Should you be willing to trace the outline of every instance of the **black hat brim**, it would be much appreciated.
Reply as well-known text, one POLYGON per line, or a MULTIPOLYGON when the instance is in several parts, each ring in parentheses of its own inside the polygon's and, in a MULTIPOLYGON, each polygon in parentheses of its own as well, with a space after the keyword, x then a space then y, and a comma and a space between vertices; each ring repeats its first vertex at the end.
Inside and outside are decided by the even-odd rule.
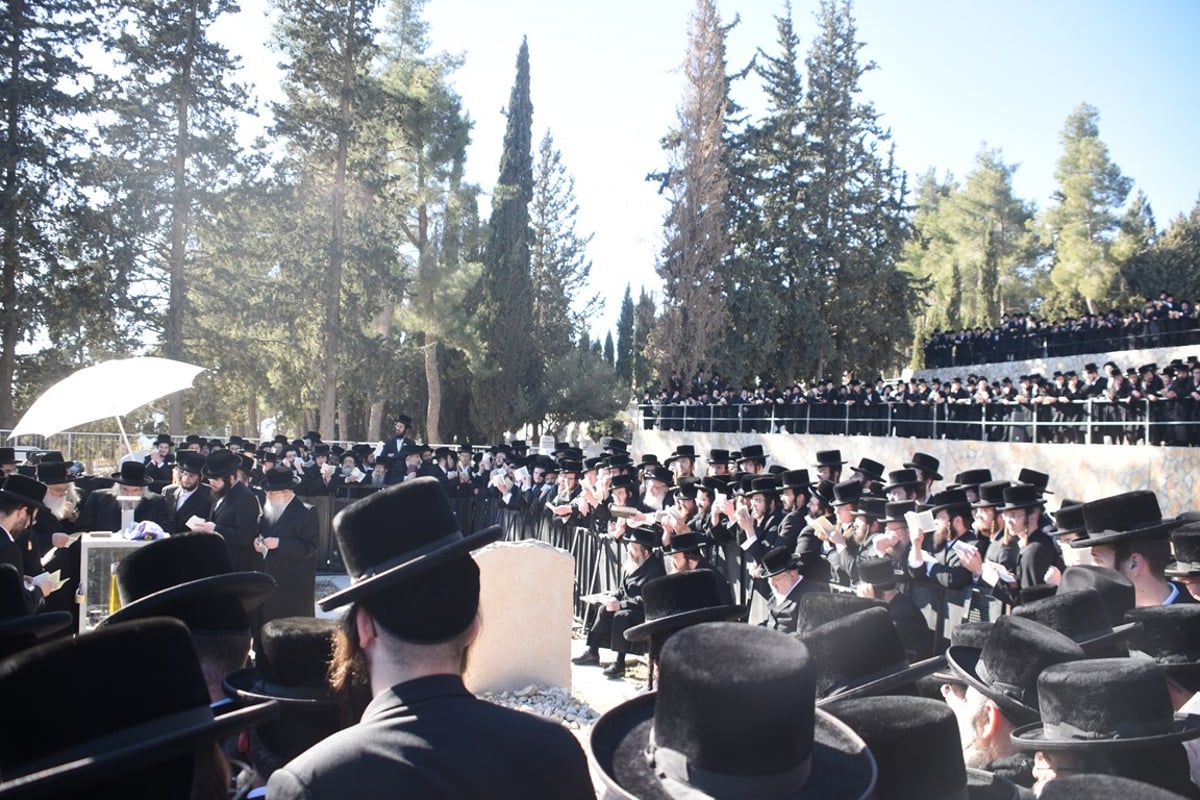
POLYGON ((153 479, 144 478, 140 481, 135 481, 121 478, 121 473, 112 473, 111 478, 114 483, 121 485, 147 487, 154 483, 153 479))
POLYGON ((1014 721, 1022 724, 1039 719, 1038 710, 996 690, 978 677, 977 669, 982 652, 981 648, 953 645, 947 649, 945 657, 952 670, 960 676, 964 682, 995 702, 1014 721))
POLYGON ((818 707, 830 702, 865 697, 884 695, 901 687, 914 683, 917 679, 932 674, 944 666, 946 662, 944 655, 939 655, 911 664, 907 667, 880 677, 857 681, 837 690, 829 696, 820 699, 817 703, 818 707))
POLYGON ((223 680, 223 687, 227 697, 238 702, 251 704, 276 701, 284 706, 305 708, 315 710, 322 708, 335 708, 338 702, 330 696, 328 689, 295 690, 291 689, 282 689, 274 691, 260 686, 255 668, 248 667, 227 674, 223 680))
POLYGON ((924 473, 929 472, 929 479, 936 480, 943 480, 943 476, 937 472, 915 463, 906 462, 901 465, 907 469, 914 469, 919 470, 924 473))
POLYGON ((1158 536, 1169 532, 1183 525, 1185 521, 1174 518, 1167 518, 1153 525, 1141 527, 1126 531, 1105 531, 1093 533, 1089 532, 1087 539, 1071 543, 1074 548, 1077 544, 1081 547, 1093 547, 1099 545, 1112 544, 1129 539, 1158 536))
POLYGON ((39 639, 63 629, 71 625, 73 621, 72 613, 65 611, 51 611, 17 617, 0 621, 0 640, 31 635, 39 639))
POLYGON ((1108 739, 1069 739, 1047 735, 1042 721, 1021 726, 1015 729, 1011 735, 1012 743, 1021 750, 1119 750, 1135 748, 1151 747, 1185 741, 1200 737, 1200 716, 1175 713, 1171 731, 1163 734, 1144 736, 1130 736, 1108 739))
POLYGON ((1170 563, 1164 571, 1165 575, 1171 577, 1200 577, 1200 563, 1192 562, 1180 562, 1176 561, 1170 563))
POLYGON ((185 752, 199 745, 210 742, 218 743, 237 732, 255 727, 278 717, 279 705, 269 702, 244 707, 230 706, 228 711, 218 708, 212 719, 181 726, 155 735, 147 735, 130 744, 91 754, 23 776, 0 782, 0 798, 65 796, 74 791, 84 791, 98 781, 138 770, 146 766, 185 752))
POLYGON ((32 500, 30 497, 0 489, 0 496, 15 501, 21 505, 52 513, 48 507, 41 502, 32 500))
POLYGON ((317 603, 324 612, 352 603, 399 582, 424 572, 457 557, 462 556, 502 538, 504 529, 499 525, 493 525, 449 544, 444 547, 429 553, 423 553, 401 563, 352 583, 349 587, 320 599, 317 603))
POLYGON ((704 622, 725 621, 743 621, 747 614, 749 607, 742 605, 722 605, 702 608, 669 615, 653 619, 627 629, 623 634, 628 642, 644 641, 659 633, 680 629, 704 622))
POLYGON ((1133 634, 1141 630, 1142 622, 1131 622, 1119 625, 1113 628, 1111 632, 1105 633, 1095 637, 1075 639, 1081 648, 1088 652, 1090 657, 1103 657, 1100 652, 1115 642, 1127 641, 1133 634))
POLYGON ((194 606, 197 599, 214 598, 232 598, 240 601, 243 609, 248 612, 261 606, 275 591, 276 581, 269 574, 254 571, 227 573, 189 581, 154 592, 125 605, 101 621, 100 625, 110 625, 130 620, 158 616, 175 617, 178 609, 194 606))
MULTIPOLYGON (((678 795, 655 775, 644 754, 652 730, 656 691, 622 703, 603 715, 593 726, 589 740, 589 751, 610 796, 626 800, 668 800, 678 795)), ((808 800, 859 798, 863 800, 871 795, 877 779, 877 768, 874 760, 862 739, 843 723, 826 712, 816 709, 815 713, 814 736, 810 777, 794 798, 808 800)), ((711 724, 721 724, 718 719, 711 724)))

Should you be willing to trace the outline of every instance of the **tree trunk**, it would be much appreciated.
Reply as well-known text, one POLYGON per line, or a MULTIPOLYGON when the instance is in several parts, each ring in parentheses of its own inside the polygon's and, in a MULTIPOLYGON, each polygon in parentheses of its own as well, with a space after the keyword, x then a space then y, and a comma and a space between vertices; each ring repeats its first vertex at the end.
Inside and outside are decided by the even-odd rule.
MULTIPOLYGON (((186 169, 189 156, 188 148, 191 75, 195 51, 197 9, 195 0, 188 4, 188 26, 186 54, 183 60, 176 103, 177 125, 174 162, 173 191, 169 273, 171 277, 164 352, 167 358, 178 360, 183 358, 183 325, 185 289, 185 243, 190 207, 186 169)), ((182 391, 169 396, 168 431, 179 432, 183 427, 183 410, 182 391)))
POLYGON ((427 387, 426 442, 444 444, 440 430, 440 417, 441 395, 440 373, 438 362, 438 340, 427 334, 425 344, 423 348, 425 372, 427 387))
MULTIPOLYGON (((383 418, 384 400, 381 394, 386 391, 386 387, 379 387, 379 396, 370 403, 367 416, 367 430, 365 436, 366 440, 373 440, 378 436, 383 436, 383 418)), ((378 320, 377 330, 381 341, 385 343, 390 333, 394 308, 394 299, 389 295, 384 301, 378 320)))
POLYGON ((260 438, 259 419, 258 419, 256 398, 251 398, 246 401, 246 411, 247 431, 243 436, 248 436, 256 441, 260 438))
MULTIPOLYGON (((0 427, 11 428, 15 423, 12 399, 15 368, 15 348, 18 335, 18 322, 16 304, 16 277, 20 269, 20 253, 17 240, 19 209, 16 202, 18 188, 17 159, 20 116, 20 97, 18 91, 5 92, 6 139, 3 143, 3 192, 0 198, 0 212, 3 216, 2 266, 0 270, 0 427)), ((10 86, 18 85, 22 69, 22 44, 25 17, 24 0, 11 0, 9 16, 11 29, 9 46, 7 50, 8 75, 10 86)))

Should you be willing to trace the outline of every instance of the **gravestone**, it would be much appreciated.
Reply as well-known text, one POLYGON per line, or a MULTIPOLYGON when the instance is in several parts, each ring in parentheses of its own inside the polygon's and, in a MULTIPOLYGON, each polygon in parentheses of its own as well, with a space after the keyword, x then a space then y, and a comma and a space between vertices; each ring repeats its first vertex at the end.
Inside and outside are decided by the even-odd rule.
POLYGON ((480 615, 482 624, 479 636, 469 652, 465 684, 474 693, 517 691, 534 684, 570 688, 570 651, 573 614, 574 559, 568 552, 538 541, 524 540, 492 544, 474 554, 481 573, 480 615))

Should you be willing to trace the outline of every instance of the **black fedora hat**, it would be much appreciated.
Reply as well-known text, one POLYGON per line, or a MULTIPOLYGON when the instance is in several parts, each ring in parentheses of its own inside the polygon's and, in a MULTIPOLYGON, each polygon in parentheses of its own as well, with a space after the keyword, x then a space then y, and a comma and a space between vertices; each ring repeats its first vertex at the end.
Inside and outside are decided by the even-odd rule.
POLYGON ((1183 741, 1200 737, 1200 716, 1175 714, 1165 673, 1153 662, 1124 658, 1084 660, 1048 666, 1037 679, 1041 721, 1019 727, 1012 734, 1012 743, 1020 749, 1041 750, 1109 750, 1144 747, 1183 741))
POLYGON ((640 461, 636 464, 636 468, 641 469, 654 466, 660 466, 659 460, 657 455, 653 453, 647 453, 642 456, 640 461))
POLYGON ((266 492, 271 492, 289 490, 294 490, 301 484, 301 480, 289 467, 278 467, 267 470, 264 474, 261 488, 266 492))
POLYGON ((651 480, 661 482, 668 486, 674 485, 674 474, 664 466, 655 465, 646 469, 644 476, 646 480, 651 480))
POLYGON ((1114 627, 1123 623, 1126 612, 1133 608, 1136 602, 1135 589, 1130 579, 1115 570, 1095 565, 1076 565, 1067 568, 1063 573, 1056 590, 1059 594, 1089 589, 1094 589, 1099 593, 1104 604, 1110 622, 1114 627))
POLYGON ((887 608, 880 600, 862 597, 848 592, 821 592, 808 592, 801 596, 798 603, 796 635, 803 636, 809 632, 831 622, 869 608, 887 608))
POLYGON ((885 469, 884 464, 866 457, 860 459, 858 466, 851 466, 851 471, 865 475, 872 480, 878 482, 882 482, 885 469))
POLYGON ((321 599, 318 604, 325 611, 344 606, 453 559, 467 556, 472 551, 501 538, 503 531, 499 525, 490 526, 469 535, 462 533, 440 483, 434 477, 421 477, 385 488, 347 506, 334 517, 333 530, 352 582, 349 587, 321 599))
POLYGON ((915 512, 917 508, 916 502, 912 500, 889 502, 885 504, 885 515, 881 521, 886 524, 889 523, 901 523, 908 524, 904 516, 909 512, 915 512))
POLYGON ((258 571, 234 572, 224 538, 218 534, 197 533, 170 537, 149 543, 130 552, 117 564, 116 579, 123 606, 100 623, 107 626, 135 619, 162 616, 177 618, 196 631, 222 631, 245 630, 251 627, 250 612, 259 607, 275 590, 275 578, 258 571))
MULTIPOLYGON (((1174 556, 1174 560, 1165 571, 1166 575, 1174 577, 1191 577, 1200 576, 1200 522, 1194 521, 1187 521, 1171 533, 1171 543, 1174 556)), ((1180 519, 1188 516, 1189 515, 1181 515, 1180 519)))
POLYGON ((282 706, 332 706, 336 704, 328 679, 329 666, 332 660, 335 637, 340 623, 333 619, 302 617, 288 617, 268 621, 262 625, 259 650, 256 654, 255 666, 230 673, 223 682, 227 697, 242 702, 260 702, 277 699, 282 706))
POLYGON ((743 446, 739 454, 737 460, 739 463, 743 461, 752 460, 765 461, 768 457, 764 452, 763 446, 759 444, 743 446))
POLYGON ((800 798, 867 798, 875 785, 876 765, 864 743, 849 727, 814 706, 815 669, 806 648, 796 638, 757 626, 713 621, 690 627, 673 634, 662 650, 659 690, 618 705, 599 719, 591 731, 589 749, 610 797, 652 799, 705 796, 800 798))
POLYGON ((920 486, 922 483, 916 470, 909 468, 898 470, 893 470, 888 473, 888 482, 882 487, 886 492, 896 488, 907 488, 920 486))
POLYGON ((794 554, 792 549, 785 545, 781 545, 765 552, 761 560, 761 566, 765 578, 780 574, 790 569, 796 569, 799 565, 799 560, 794 554))
POLYGON ((635 543, 651 550, 660 547, 664 528, 656 522, 643 525, 631 525, 627 526, 624 538, 624 543, 635 543))
POLYGON ((683 553, 697 551, 712 546, 713 540, 708 536, 695 532, 690 531, 684 533, 672 535, 669 544, 661 550, 664 554, 683 553))
POLYGON ((1133 608, 1126 612, 1125 619, 1129 622, 1141 623, 1129 639, 1129 648, 1152 658, 1167 675, 1191 691, 1200 691, 1200 603, 1176 603, 1165 606, 1152 606, 1133 608))
POLYGON ((154 481, 146 476, 144 462, 129 460, 121 463, 119 471, 110 475, 113 480, 117 484, 132 486, 150 486, 154 481))
POLYGON ((1038 488, 1031 484, 1013 484, 1003 490, 1004 504, 998 508, 1002 511, 1025 509, 1040 506, 1043 502, 1042 494, 1038 488))
POLYGON ((944 702, 927 698, 896 695, 837 700, 824 705, 823 709, 844 722, 862 736, 875 759, 879 769, 877 798, 881 800, 1016 800, 1019 788, 1011 781, 982 770, 965 768, 957 722, 954 714, 944 702))
POLYGON ((1037 678, 1050 665, 1086 659, 1086 652, 1068 637, 1034 621, 1014 616, 1004 616, 993 623, 983 647, 951 646, 945 655, 951 668, 968 684, 997 704, 1014 725, 1036 721, 1039 715, 1038 689, 1037 678))
POLYGON ((1098 774, 1082 774, 1059 777, 1045 784, 1039 796, 1039 800, 1181 800, 1184 796, 1145 782, 1117 776, 1097 773, 1098 774))
POLYGON ((758 494, 762 494, 774 497, 778 496, 779 490, 779 479, 773 475, 760 475, 752 478, 749 489, 746 493, 747 496, 758 494))
POLYGON ((15 473, 5 476, 0 484, 0 496, 16 502, 22 505, 45 511, 50 511, 44 503, 47 486, 33 477, 15 473))
POLYGON ((985 481, 978 485, 978 500, 972 504, 972 508, 999 507, 1004 505, 1003 491, 1012 485, 1008 480, 985 481))
POLYGON ((1025 484, 1035 485, 1042 494, 1054 494, 1047 488, 1049 482, 1050 476, 1046 473, 1027 468, 1023 468, 1019 471, 1016 483, 1025 484))
POLYGON ((855 509, 855 516, 864 516, 876 521, 881 521, 886 515, 886 502, 882 497, 864 496, 858 502, 855 509))
POLYGON ((0 447, 0 464, 15 464, 18 460, 15 453, 15 448, 6 446, 4 447, 0 447))
POLYGON ((67 464, 62 461, 52 462, 38 463, 36 470, 36 479, 48 486, 74 482, 74 478, 68 474, 67 464))
POLYGON ((690 444, 681 444, 676 446, 675 450, 666 458, 664 463, 668 466, 675 461, 681 458, 686 458, 694 461, 697 458, 694 446, 690 444))
POLYGON ((811 492, 811 482, 807 469, 797 469, 795 470, 787 470, 780 475, 780 489, 789 489, 806 493, 811 492))
POLYGON ((710 570, 691 570, 667 575, 648 581, 643 588, 645 622, 627 629, 623 634, 628 641, 643 641, 655 636, 703 622, 743 620, 747 612, 747 606, 733 604, 728 587, 721 584, 722 579, 710 570))
POLYGON ((193 779, 191 751, 217 742, 274 717, 278 706, 266 703, 217 714, 210 706, 206 681, 186 627, 171 619, 151 619, 107 628, 79 637, 54 641, 12 656, 0 665, 0 688, 13 719, 55 719, 59 724, 39 727, 37 735, 29 735, 28 726, 6 724, 0 738, 0 797, 67 796, 126 796, 134 782, 145 780, 145 771, 154 764, 177 765, 178 769, 155 771, 161 780, 167 773, 180 775, 173 785, 155 785, 158 796, 186 796, 193 779), (102 690, 80 677, 81 666, 98 674, 122 677, 107 682, 102 690))
POLYGON ((715 448, 709 450, 705 460, 708 464, 715 465, 727 465, 731 463, 729 450, 715 448))
POLYGON ((240 457, 231 451, 219 449, 208 454, 205 458, 205 462, 202 468, 202 477, 210 479, 221 478, 234 474, 242 465, 240 457))
POLYGON ((1086 503, 1083 507, 1084 519, 1088 535, 1087 539, 1072 543, 1072 547, 1091 547, 1104 544, 1113 544, 1127 539, 1167 537, 1171 531, 1184 523, 1176 518, 1163 518, 1155 492, 1142 490, 1129 492, 1086 503))
POLYGON ((836 484, 828 480, 821 480, 814 486, 812 495, 818 498, 825 505, 831 507, 835 500, 834 488, 836 484))
POLYGON ((929 501, 931 511, 935 516, 942 511, 953 511, 958 510, 967 515, 971 507, 966 491, 962 489, 947 489, 932 496, 929 501))
MULTIPOLYGON (((990 635, 993 623, 985 621, 978 622, 963 622, 953 627, 949 633, 950 647, 965 647, 981 649, 990 635)), ((930 678, 939 684, 948 683, 966 685, 967 681, 957 672, 948 667, 931 674, 930 678)))
POLYGON ((26 606, 23 577, 15 567, 6 563, 0 563, 0 659, 33 646, 41 639, 72 624, 72 615, 66 611, 58 611, 29 614, 26 606))
POLYGON ((820 705, 834 697, 844 698, 892 693, 913 685, 917 679, 934 671, 945 663, 941 655, 913 664, 909 664, 904 646, 886 608, 873 607, 851 613, 808 631, 800 637, 812 656, 817 672, 817 695, 820 705))
POLYGON ((1031 602, 1023 602, 1012 610, 1012 615, 1033 620, 1067 636, 1077 643, 1092 657, 1128 657, 1127 648, 1122 644, 1137 628, 1136 623, 1123 623, 1113 626, 1100 591, 1090 588, 1062 592, 1061 588, 1056 594, 1031 602))
POLYGON ((1083 501, 1064 499, 1063 503, 1053 517, 1055 525, 1054 529, 1049 532, 1051 536, 1056 536, 1070 534, 1086 534, 1086 526, 1083 513, 1083 501))
MULTIPOLYGON (((201 475, 205 464, 205 457, 196 451, 184 450, 178 454, 177 461, 177 466, 179 470, 193 474, 201 475)), ((271 461, 275 461, 275 454, 271 450, 268 455, 271 461)), ((266 460, 268 454, 264 454, 264 460, 266 460)))
POLYGON ((863 484, 857 480, 852 479, 840 482, 834 485, 833 490, 834 497, 832 506, 836 507, 858 503, 862 497, 863 493, 863 484))
POLYGON ((842 459, 840 450, 836 449, 834 450, 817 451, 813 467, 841 466, 849 462, 842 459))
POLYGON ((858 563, 859 580, 878 589, 885 590, 894 589, 897 584, 897 577, 904 574, 899 570, 898 566, 892 559, 885 557, 871 557, 863 556, 858 563))
POLYGON ((621 489, 632 491, 637 491, 638 482, 635 476, 626 474, 627 475, 617 475, 612 477, 609 483, 610 490, 621 489))
POLYGON ((925 479, 942 480, 942 476, 938 471, 940 464, 940 460, 928 454, 921 452, 914 452, 911 460, 902 464, 904 468, 918 470, 927 477, 925 479))
POLYGON ((993 480, 992 474, 990 469, 983 468, 981 469, 971 469, 960 472, 955 475, 954 484, 951 488, 956 488, 977 487, 981 484, 989 482, 993 480))

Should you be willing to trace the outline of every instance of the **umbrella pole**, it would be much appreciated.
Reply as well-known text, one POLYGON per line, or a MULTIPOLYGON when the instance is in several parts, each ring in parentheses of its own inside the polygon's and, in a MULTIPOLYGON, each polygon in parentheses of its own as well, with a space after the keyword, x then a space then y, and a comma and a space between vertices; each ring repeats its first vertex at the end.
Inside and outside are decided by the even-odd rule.
POLYGON ((120 416, 118 415, 116 418, 121 435, 127 449, 128 454, 132 455, 133 451, 128 437, 125 430, 120 416))

